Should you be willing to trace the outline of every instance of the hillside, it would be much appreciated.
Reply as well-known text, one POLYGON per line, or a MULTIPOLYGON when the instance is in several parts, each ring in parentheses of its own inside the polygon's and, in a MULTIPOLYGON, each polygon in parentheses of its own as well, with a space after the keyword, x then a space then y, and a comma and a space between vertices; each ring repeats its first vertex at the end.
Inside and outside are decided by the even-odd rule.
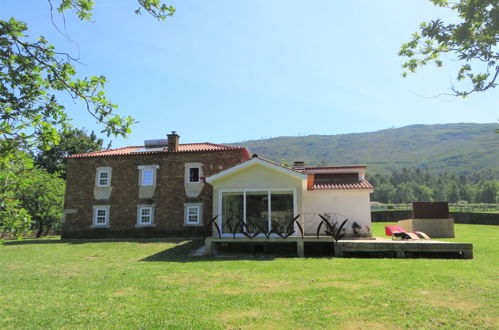
POLYGON ((499 124, 476 124, 460 123, 458 124, 414 125, 393 129, 389 129, 372 132, 335 135, 317 135, 290 137, 281 137, 235 143, 231 144, 248 147, 250 152, 277 161, 285 160, 290 164, 295 160, 302 160, 311 165, 327 164, 332 165, 355 164, 365 164, 369 166, 369 172, 384 174, 404 167, 413 168, 427 168, 435 172, 446 172, 456 174, 466 174, 474 171, 490 169, 499 174, 499 135, 493 132, 499 128, 499 124))

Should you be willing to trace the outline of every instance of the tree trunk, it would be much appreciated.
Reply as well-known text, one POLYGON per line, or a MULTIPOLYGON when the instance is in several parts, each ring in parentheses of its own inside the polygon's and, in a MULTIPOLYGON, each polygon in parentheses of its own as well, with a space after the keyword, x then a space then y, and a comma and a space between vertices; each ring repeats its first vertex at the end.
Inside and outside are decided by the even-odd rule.
POLYGON ((41 237, 43 233, 44 225, 43 220, 40 219, 39 224, 39 228, 37 233, 36 238, 40 238, 41 237))

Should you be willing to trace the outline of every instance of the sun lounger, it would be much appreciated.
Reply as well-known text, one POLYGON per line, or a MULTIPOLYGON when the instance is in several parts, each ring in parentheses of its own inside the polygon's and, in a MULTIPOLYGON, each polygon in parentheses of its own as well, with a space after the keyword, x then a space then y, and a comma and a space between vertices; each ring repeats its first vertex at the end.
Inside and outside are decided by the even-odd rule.
POLYGON ((399 226, 395 225, 386 225, 385 228, 385 233, 387 236, 391 236, 392 238, 409 239, 413 239, 417 240, 422 239, 430 239, 430 237, 426 234, 422 232, 418 231, 412 232, 408 232, 399 226))

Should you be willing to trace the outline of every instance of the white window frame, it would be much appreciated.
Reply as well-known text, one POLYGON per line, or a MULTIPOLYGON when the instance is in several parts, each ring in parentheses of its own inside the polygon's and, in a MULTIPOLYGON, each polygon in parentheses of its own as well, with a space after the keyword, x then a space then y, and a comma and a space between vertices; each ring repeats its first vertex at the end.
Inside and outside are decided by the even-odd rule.
POLYGON ((203 177, 203 164, 201 163, 185 163, 185 180, 184 180, 186 184, 192 184, 194 185, 203 183, 201 178, 203 177), (192 168, 197 168, 198 170, 198 181, 191 181, 190 178, 190 172, 192 168))
POLYGON ((110 167, 98 167, 96 171, 96 176, 95 185, 98 187, 109 187, 111 186, 112 170, 110 167), (107 173, 108 175, 106 184, 101 184, 101 174, 103 173, 107 173))
POLYGON ((139 186, 149 187, 151 186, 155 186, 156 184, 157 174, 157 170, 159 167, 159 165, 140 165, 142 166, 138 166, 139 172, 139 186), (144 171, 151 171, 152 175, 152 182, 149 184, 144 184, 144 177, 143 175, 144 171))
POLYGON ((184 206, 184 225, 187 226, 198 226, 202 225, 202 203, 185 203, 184 206), (189 219, 190 215, 189 211, 194 209, 198 211, 196 213, 197 217, 197 221, 195 222, 190 222, 189 219))
POLYGON ((150 226, 154 226, 155 206, 156 205, 138 205, 137 208, 137 226, 142 227, 150 226), (142 212, 145 208, 146 209, 150 210, 150 222, 142 222, 142 212))
POLYGON ((93 216, 92 227, 108 227, 109 225, 110 211, 110 205, 94 205, 93 208, 93 216), (105 222, 103 223, 99 223, 97 222, 99 215, 98 217, 98 212, 102 210, 106 211, 105 212, 105 222))
MULTIPOLYGON (((256 188, 234 189, 219 189, 218 208, 218 222, 219 228, 222 228, 223 217, 222 210, 222 201, 224 192, 233 192, 242 193, 243 197, 243 222, 246 223, 246 198, 247 192, 267 192, 268 200, 268 225, 270 230, 271 219, 272 215, 271 212, 271 192, 292 192, 293 196, 293 215, 296 216, 297 214, 297 191, 296 187, 292 187, 288 188, 256 188)), ((221 236, 227 237, 232 236, 232 234, 226 233, 221 236)), ((245 234, 236 234, 236 237, 243 237, 245 234)), ((295 233, 291 236, 297 236, 296 229, 295 227, 295 233)), ((277 236, 275 233, 270 236, 277 236)), ((260 236, 264 236, 261 233, 260 236)))

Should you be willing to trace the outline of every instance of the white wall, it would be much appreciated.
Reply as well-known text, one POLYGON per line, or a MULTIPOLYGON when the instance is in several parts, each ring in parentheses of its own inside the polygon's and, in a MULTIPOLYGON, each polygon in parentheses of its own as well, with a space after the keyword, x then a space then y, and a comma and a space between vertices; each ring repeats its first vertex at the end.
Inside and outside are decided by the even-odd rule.
POLYGON ((353 235, 351 226, 355 220, 362 228, 362 236, 371 236, 370 194, 368 190, 320 190, 310 191, 304 190, 303 195, 302 210, 305 223, 305 230, 307 235, 315 235, 317 227, 321 220, 317 214, 329 213, 331 214, 335 213, 339 215, 338 220, 342 221, 346 218, 350 219, 345 226, 347 235, 353 235))
POLYGON ((297 213, 301 213, 302 195, 302 187, 306 184, 306 180, 302 180, 298 178, 287 175, 273 169, 258 164, 249 167, 216 181, 212 184, 214 189, 213 198, 213 217, 219 214, 219 192, 223 189, 236 189, 259 188, 288 188, 296 190, 297 213))
POLYGON ((347 235, 353 235, 351 224, 355 221, 362 227, 362 236, 371 236, 370 190, 325 190, 307 191, 307 181, 284 174, 282 172, 257 164, 226 176, 212 183, 214 189, 213 202, 213 216, 218 215, 219 211, 219 203, 220 191, 224 189, 272 188, 291 188, 296 190, 296 213, 303 215, 299 221, 303 224, 307 235, 315 235, 318 226, 321 220, 317 214, 328 213, 335 213, 341 215, 338 219, 341 220, 345 218, 349 219, 346 225, 347 235))

